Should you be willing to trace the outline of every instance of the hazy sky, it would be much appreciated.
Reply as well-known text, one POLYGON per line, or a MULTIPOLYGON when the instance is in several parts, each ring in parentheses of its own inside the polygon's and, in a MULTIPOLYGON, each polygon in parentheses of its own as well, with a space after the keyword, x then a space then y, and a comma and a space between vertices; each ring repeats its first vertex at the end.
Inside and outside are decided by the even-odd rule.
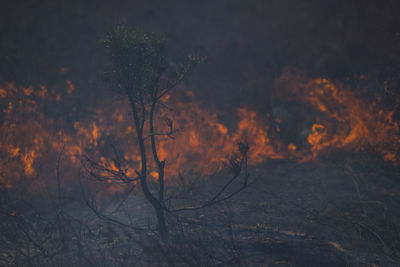
POLYGON ((268 89, 285 66, 294 67, 311 76, 326 76, 331 78, 356 82, 361 74, 370 76, 372 82, 379 84, 386 79, 392 79, 400 64, 400 21, 399 17, 400 5, 398 1, 329 1, 261 0, 249 1, 245 0, 191 1, 176 0, 170 1, 151 0, 145 1, 62 1, 46 0, 2 1, 0 5, 0 79, 15 80, 21 84, 57 84, 60 67, 67 67, 71 70, 68 75, 88 97, 94 96, 92 89, 100 87, 97 75, 104 60, 104 52, 100 37, 110 26, 122 20, 133 28, 156 32, 167 36, 172 55, 178 57, 193 51, 207 56, 208 60, 198 68, 189 83, 190 87, 200 95, 223 106, 228 103, 240 101, 255 102, 260 98, 268 96, 268 89))

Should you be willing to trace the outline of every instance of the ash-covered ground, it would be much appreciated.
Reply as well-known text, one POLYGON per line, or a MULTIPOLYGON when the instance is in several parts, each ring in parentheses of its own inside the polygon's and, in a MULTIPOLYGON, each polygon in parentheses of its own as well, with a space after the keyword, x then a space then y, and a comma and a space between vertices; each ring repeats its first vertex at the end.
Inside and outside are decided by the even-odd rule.
MULTIPOLYGON (((374 157, 355 156, 302 164, 285 161, 272 161, 250 168, 250 186, 240 194, 220 204, 193 212, 184 212, 177 217, 169 216, 170 240, 168 244, 159 243, 154 226, 154 217, 151 207, 142 196, 133 193, 98 199, 95 214, 86 194, 86 201, 65 196, 61 210, 56 207, 55 200, 27 198, 2 195, 2 248, 1 261, 2 265, 94 266, 157 266, 161 265, 204 266, 349 266, 397 266, 400 260, 399 241, 399 186, 398 181, 399 169, 374 157), (10 211, 11 206, 15 214, 3 212, 10 211)), ((218 173, 211 181, 199 180, 194 187, 179 181, 167 188, 171 195, 180 196, 183 188, 187 189, 185 200, 175 200, 175 204, 204 202, 229 177, 229 173, 218 173)))

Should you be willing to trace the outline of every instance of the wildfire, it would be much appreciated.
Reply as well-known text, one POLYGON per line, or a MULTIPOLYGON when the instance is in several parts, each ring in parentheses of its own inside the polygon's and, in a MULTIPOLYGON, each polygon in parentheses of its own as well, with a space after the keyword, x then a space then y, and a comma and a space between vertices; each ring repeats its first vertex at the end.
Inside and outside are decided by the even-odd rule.
MULTIPOLYGON (((177 132, 168 136, 157 136, 160 158, 166 161, 166 177, 172 177, 189 172, 208 174, 221 170, 227 162, 228 156, 235 152, 236 144, 241 141, 247 141, 250 147, 249 156, 249 164, 258 164, 268 159, 288 159, 302 162, 317 158, 319 154, 340 150, 359 152, 368 146, 396 165, 399 161, 400 133, 399 123, 394 119, 394 112, 384 108, 379 100, 366 100, 357 95, 350 89, 341 84, 322 78, 308 80, 289 71, 284 73, 278 83, 287 90, 287 98, 299 102, 315 111, 311 124, 301 126, 303 130, 296 134, 302 137, 290 141, 281 137, 280 128, 285 121, 275 114, 262 114, 248 107, 237 108, 236 126, 229 127, 220 121, 220 111, 205 108, 195 101, 193 91, 181 90, 192 101, 180 102, 178 94, 168 96, 163 104, 158 113, 157 128, 161 131, 166 129, 165 121, 172 121, 177 132)), ((141 169, 132 119, 128 102, 121 100, 104 104, 85 117, 70 122, 71 127, 64 129, 55 126, 55 118, 48 115, 48 103, 56 103, 76 93, 75 85, 69 80, 65 80, 64 93, 59 93, 44 86, 21 88, 12 83, 6 83, 0 86, 1 120, 0 161, 1 175, 0 179, 3 186, 10 187, 19 180, 28 177, 50 177, 55 175, 56 158, 64 143, 63 163, 71 180, 80 167, 80 157, 88 155, 113 169, 117 169, 112 159, 117 150, 128 169, 128 174, 134 175, 135 170, 141 169)), ((157 180, 157 172, 152 169, 149 174, 157 180)))
POLYGON ((323 78, 318 78, 308 81, 303 77, 295 75, 288 71, 281 79, 288 87, 292 94, 302 102, 312 107, 318 115, 316 116, 315 121, 307 138, 308 143, 311 145, 311 151, 314 158, 320 153, 343 149, 354 152, 359 152, 367 147, 371 148, 381 155, 385 159, 391 161, 396 165, 399 161, 400 137, 400 131, 399 124, 394 118, 394 111, 389 110, 382 105, 379 98, 373 101, 364 99, 345 86, 339 83, 335 83, 323 78))

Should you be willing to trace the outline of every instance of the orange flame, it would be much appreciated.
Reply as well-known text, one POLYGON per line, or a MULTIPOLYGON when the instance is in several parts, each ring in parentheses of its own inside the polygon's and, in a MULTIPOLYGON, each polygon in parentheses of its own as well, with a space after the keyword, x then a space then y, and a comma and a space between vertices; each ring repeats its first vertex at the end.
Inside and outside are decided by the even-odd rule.
POLYGON ((332 82, 327 79, 319 78, 307 81, 303 77, 287 72, 282 79, 290 89, 291 93, 302 102, 312 107, 318 114, 307 138, 308 143, 311 145, 311 150, 314 158, 320 153, 343 149, 350 151, 357 152, 369 147, 381 154, 384 159, 389 160, 396 164, 399 162, 400 137, 400 129, 399 124, 394 118, 394 112, 382 106, 378 97, 376 100, 367 100, 357 95, 350 89, 339 83, 332 82))
MULTIPOLYGON (((219 120, 220 111, 204 108, 196 101, 183 102, 173 95, 167 97, 164 104, 173 110, 160 109, 156 125, 160 133, 165 130, 165 118, 171 118, 178 132, 170 136, 157 136, 159 158, 166 161, 166 176, 171 177, 187 172, 196 172, 208 175, 222 169, 228 158, 234 152, 239 141, 247 141, 250 147, 249 156, 249 164, 258 164, 268 159, 285 159, 303 161, 314 159, 320 154, 344 149, 351 152, 358 152, 369 146, 381 154, 383 158, 397 164, 400 145, 400 130, 398 122, 394 118, 394 112, 383 108, 378 99, 374 101, 363 99, 341 84, 322 78, 308 80, 301 76, 288 71, 279 80, 280 85, 287 89, 286 99, 295 100, 313 109, 315 114, 312 125, 304 125, 304 138, 299 140, 285 141, 280 135, 281 118, 268 114, 262 114, 248 107, 237 108, 237 126, 229 127, 219 120)), ((1 174, 0 181, 6 187, 12 186, 16 180, 46 173, 54 176, 57 154, 65 143, 63 163, 72 178, 74 170, 78 170, 80 165, 79 157, 88 154, 112 169, 118 170, 111 158, 113 154, 108 149, 110 143, 116 144, 126 162, 129 175, 133 175, 141 166, 128 102, 122 100, 109 103, 93 111, 95 115, 71 122, 71 129, 56 129, 54 118, 45 115, 43 103, 56 102, 68 97, 76 91, 73 83, 67 79, 64 93, 55 93, 55 90, 48 90, 45 86, 21 88, 12 83, 6 83, 0 86, 0 103, 3 108, 2 113, 0 149, 2 154, 0 161, 1 174)), ((150 166, 149 175, 155 179, 159 178, 154 165, 150 166)), ((193 98, 193 91, 184 90, 187 99, 193 98)), ((77 112, 75 107, 71 112, 77 112)))

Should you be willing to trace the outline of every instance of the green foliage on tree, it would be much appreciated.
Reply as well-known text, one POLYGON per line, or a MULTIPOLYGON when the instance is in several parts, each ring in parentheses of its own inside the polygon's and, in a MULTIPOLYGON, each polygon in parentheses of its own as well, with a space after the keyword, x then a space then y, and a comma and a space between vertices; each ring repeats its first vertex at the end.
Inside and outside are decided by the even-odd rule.
POLYGON ((112 31, 108 32, 104 42, 107 49, 108 49, 112 66, 110 71, 105 73, 105 79, 112 87, 117 92, 125 94, 138 100, 142 99, 150 102, 152 97, 161 98, 166 92, 171 89, 185 78, 195 65, 201 62, 202 58, 192 55, 188 55, 184 61, 178 64, 170 60, 167 56, 167 42, 164 37, 153 34, 149 34, 130 30, 122 25, 118 25, 112 31))

